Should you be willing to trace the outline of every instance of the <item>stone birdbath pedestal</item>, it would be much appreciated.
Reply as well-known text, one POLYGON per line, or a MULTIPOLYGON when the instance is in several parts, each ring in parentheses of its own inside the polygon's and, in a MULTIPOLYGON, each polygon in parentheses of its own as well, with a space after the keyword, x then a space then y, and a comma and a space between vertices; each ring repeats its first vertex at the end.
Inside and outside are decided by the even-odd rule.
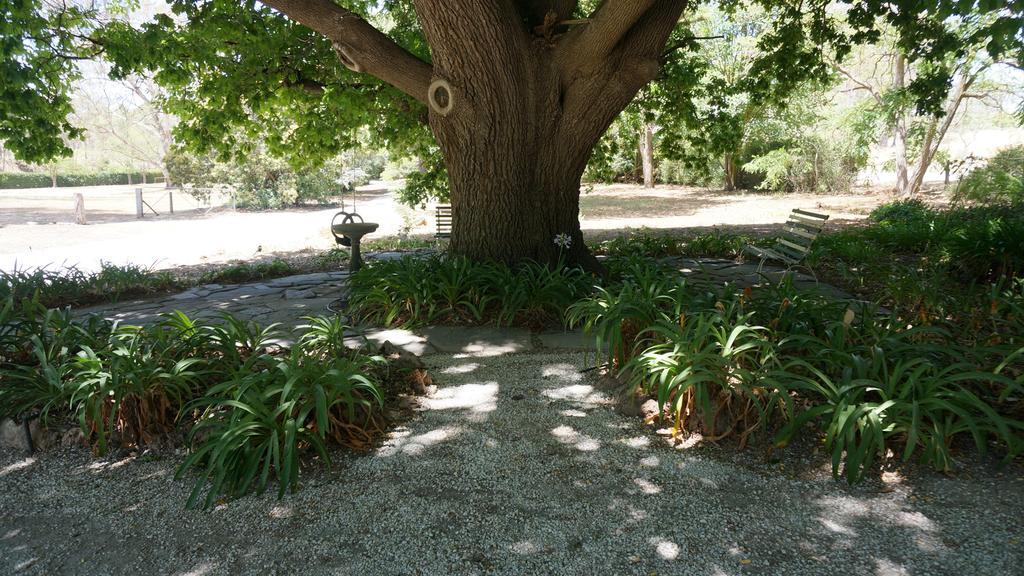
POLYGON ((362 266, 362 260, 360 247, 362 237, 377 230, 379 223, 364 222, 361 216, 356 213, 350 213, 342 211, 336 214, 332 220, 331 229, 337 244, 351 247, 351 252, 349 270, 354 273, 362 266))

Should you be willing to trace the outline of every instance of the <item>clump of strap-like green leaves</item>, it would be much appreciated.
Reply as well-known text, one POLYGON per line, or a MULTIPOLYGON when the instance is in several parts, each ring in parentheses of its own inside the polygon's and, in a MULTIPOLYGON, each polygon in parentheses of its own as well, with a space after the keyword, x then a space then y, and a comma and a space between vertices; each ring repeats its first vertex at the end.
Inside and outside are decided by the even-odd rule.
MULTIPOLYGON (((971 437, 980 452, 997 443, 1009 459, 1024 450, 1024 422, 1020 418, 1020 396, 1024 386, 1024 343, 1009 338, 984 346, 961 344, 950 327, 907 328, 907 321, 883 314, 868 305, 855 308, 796 290, 788 280, 753 289, 698 289, 672 276, 637 273, 574 304, 567 313, 569 324, 582 326, 597 337, 598 353, 626 383, 656 398, 677 434, 700 431, 706 438, 737 437, 741 445, 758 432, 769 431, 780 448, 814 423, 823 431, 835 474, 844 474, 851 482, 859 480, 874 463, 896 453, 905 461, 916 457, 943 472, 953 468, 956 437, 971 437)), ((1007 291, 992 309, 1014 306, 1019 297, 1007 291)))
POLYGON ((149 326, 124 326, 93 318, 75 322, 69 311, 50 309, 30 298, 17 304, 9 297, 0 310, 0 417, 40 417, 49 423, 77 420, 97 453, 105 454, 111 446, 142 447, 183 438, 191 453, 179 469, 179 478, 194 468, 202 471, 188 503, 209 506, 221 497, 236 497, 253 490, 262 492, 276 479, 279 495, 297 486, 300 461, 307 452, 314 453, 327 464, 331 444, 365 450, 384 427, 380 409, 383 399, 376 377, 381 360, 349 350, 344 345, 345 326, 336 318, 309 318, 296 344, 288 348, 279 344, 285 335, 275 326, 262 326, 227 315, 202 323, 176 312, 149 326))
POLYGON ((511 267, 497 262, 473 261, 464 257, 442 255, 429 257, 408 257, 396 260, 372 262, 352 276, 350 306, 355 316, 366 321, 391 326, 408 327, 433 323, 549 326, 561 324, 565 308, 589 291, 594 280, 579 269, 562 266, 551 267, 529 260, 511 267))

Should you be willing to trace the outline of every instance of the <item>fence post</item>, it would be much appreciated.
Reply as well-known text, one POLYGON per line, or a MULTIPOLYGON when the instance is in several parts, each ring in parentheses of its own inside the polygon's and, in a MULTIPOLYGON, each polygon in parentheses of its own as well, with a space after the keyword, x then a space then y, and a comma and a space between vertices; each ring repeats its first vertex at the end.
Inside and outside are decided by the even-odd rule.
POLYGON ((142 188, 136 188, 135 190, 136 208, 137 218, 144 218, 142 188))
POLYGON ((82 193, 74 193, 75 209, 74 207, 75 215, 75 220, 77 224, 82 225, 88 224, 87 223, 84 204, 84 197, 82 193))
POLYGON ((174 212, 173 194, 173 190, 168 190, 169 210, 170 214, 173 214, 174 212))

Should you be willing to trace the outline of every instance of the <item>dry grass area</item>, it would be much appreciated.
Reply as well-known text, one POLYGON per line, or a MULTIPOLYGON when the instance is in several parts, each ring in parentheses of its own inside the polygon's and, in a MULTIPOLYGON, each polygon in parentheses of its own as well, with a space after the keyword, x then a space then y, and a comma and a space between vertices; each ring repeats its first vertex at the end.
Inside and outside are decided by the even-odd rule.
MULTIPOLYGON (((185 194, 174 194, 175 214, 168 214, 168 196, 159 184, 144 186, 144 197, 160 215, 148 211, 142 220, 135 218, 134 186, 118 186, 0 191, 0 268, 71 265, 94 270, 103 260, 119 264, 128 262, 162 268, 214 265, 231 261, 304 254, 333 247, 328 225, 338 206, 324 206, 269 212, 244 212, 221 208, 207 210, 185 194), (84 195, 89 225, 74 225, 74 194, 80 192, 84 195)), ((702 188, 661 186, 651 191, 635 185, 598 185, 581 197, 582 226, 589 238, 605 238, 629 229, 682 230, 730 229, 750 234, 769 233, 785 220, 792 209, 801 208, 829 213, 831 227, 853 224, 863 219, 874 207, 893 198, 884 190, 864 188, 843 195, 777 194, 720 191, 702 188)), ((404 230, 414 235, 433 236, 432 205, 420 212, 396 204, 392 193, 400 182, 377 182, 359 189, 357 209, 367 221, 380 222, 380 230, 369 238, 393 236, 404 230)), ((937 202, 943 201, 941 186, 929 194, 937 202)))

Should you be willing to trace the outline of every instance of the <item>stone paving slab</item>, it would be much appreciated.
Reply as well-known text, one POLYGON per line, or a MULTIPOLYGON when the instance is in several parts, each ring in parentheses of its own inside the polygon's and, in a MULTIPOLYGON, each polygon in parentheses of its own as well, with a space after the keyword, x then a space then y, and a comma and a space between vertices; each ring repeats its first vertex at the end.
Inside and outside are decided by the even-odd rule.
POLYGON ((393 345, 410 353, 421 356, 436 351, 428 342, 426 338, 411 331, 402 329, 392 329, 369 327, 357 327, 353 329, 352 336, 346 338, 345 345, 351 348, 359 348, 370 342, 375 348, 388 341, 393 345))
POLYGON ((473 357, 487 357, 519 352, 529 351, 533 348, 531 331, 520 328, 512 328, 432 326, 421 329, 420 332, 430 344, 434 353, 462 354, 473 357))
POLYGON ((777 284, 787 276, 792 277, 794 287, 802 291, 818 292, 826 297, 839 300, 856 300, 854 296, 834 286, 820 282, 814 276, 801 272, 802 268, 790 271, 776 266, 766 265, 760 268, 756 263, 740 263, 730 260, 708 259, 668 258, 661 261, 677 268, 688 282, 695 285, 714 286, 718 287, 729 284, 738 288, 755 287, 777 284))
POLYGON ((596 346, 596 337, 588 335, 581 330, 575 330, 573 331, 549 332, 536 333, 536 339, 543 348, 550 349, 581 350, 593 350, 596 346))
POLYGON ((289 329, 304 323, 303 317, 328 314, 327 305, 342 294, 348 275, 346 271, 305 274, 245 284, 209 284, 192 288, 179 293, 156 299, 111 303, 79 309, 75 313, 80 316, 95 314, 125 323, 146 324, 158 321, 161 314, 177 310, 196 318, 211 318, 225 312, 264 324, 279 323, 289 329))

